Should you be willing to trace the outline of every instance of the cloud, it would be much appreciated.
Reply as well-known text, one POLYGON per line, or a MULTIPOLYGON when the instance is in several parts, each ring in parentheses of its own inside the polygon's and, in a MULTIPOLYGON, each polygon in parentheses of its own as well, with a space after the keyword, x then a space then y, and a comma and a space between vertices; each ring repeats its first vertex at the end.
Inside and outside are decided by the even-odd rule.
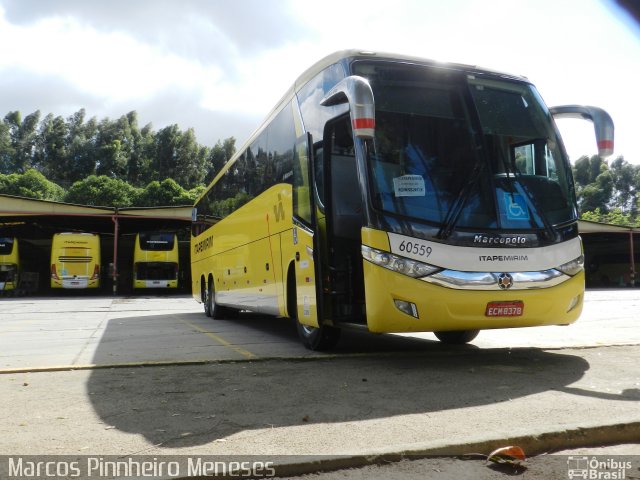
POLYGON ((0 44, 15 46, 0 57, 0 84, 3 88, 0 98, 7 110, 29 111, 39 109, 42 113, 67 116, 85 107, 88 116, 116 118, 132 110, 138 111, 141 124, 152 122, 155 129, 176 123, 183 129, 194 127, 199 141, 208 145, 233 135, 242 143, 300 72, 290 60, 291 48, 297 49, 296 56, 304 55, 300 46, 313 40, 312 30, 305 27, 285 1, 243 0, 228 2, 197 0, 172 1, 168 0, 92 2, 81 0, 59 0, 55 2, 35 0, 0 0, 0 44))
POLYGON ((489 6, 470 0, 433 1, 401 0, 391 8, 387 0, 326 0, 314 9, 300 0, 124 0, 98 1, 76 0, 0 0, 0 81, 3 110, 39 110, 65 116, 85 107, 89 116, 118 117, 134 109, 157 129, 176 122, 182 129, 194 126, 199 140, 207 144, 234 135, 240 144, 304 70, 327 53, 351 47, 396 52, 440 60, 475 64, 530 77, 550 104, 591 103, 610 110, 618 127, 616 154, 639 151, 633 135, 635 112, 629 94, 638 75, 638 42, 632 31, 606 11, 610 1, 584 2, 580 0, 528 2, 515 6, 508 0, 497 0, 489 6))
MULTIPOLYGON (((261 113, 252 115, 245 112, 236 113, 223 111, 215 111, 199 105, 197 101, 187 92, 179 91, 164 91, 153 98, 137 104, 134 108, 137 112, 140 126, 151 123, 156 131, 168 125, 177 124, 182 131, 193 128, 199 143, 212 147, 218 141, 222 141, 227 138, 234 137, 238 146, 245 142, 251 133, 257 127, 262 117, 261 113)), ((124 115, 126 104, 114 107, 114 111, 124 115)))
POLYGON ((123 32, 143 43, 158 45, 168 52, 205 62, 221 62, 230 54, 248 56, 254 56, 263 51, 278 48, 291 42, 297 42, 310 35, 309 29, 305 28, 288 7, 289 1, 241 0, 228 1, 184 0, 178 2, 171 0, 113 0, 106 2, 79 0, 58 0, 54 2, 39 0, 3 0, 6 19, 14 25, 28 26, 52 17, 71 18, 83 25, 93 28, 103 33, 123 32))
POLYGON ((49 113, 66 116, 84 107, 88 110, 96 111, 102 108, 102 104, 93 96, 79 91, 71 84, 67 82, 62 78, 40 75, 35 75, 30 71, 12 71, 12 75, 0 75, 0 104, 9 108, 1 113, 3 117, 8 111, 19 110, 25 116, 39 109, 43 117, 49 113))

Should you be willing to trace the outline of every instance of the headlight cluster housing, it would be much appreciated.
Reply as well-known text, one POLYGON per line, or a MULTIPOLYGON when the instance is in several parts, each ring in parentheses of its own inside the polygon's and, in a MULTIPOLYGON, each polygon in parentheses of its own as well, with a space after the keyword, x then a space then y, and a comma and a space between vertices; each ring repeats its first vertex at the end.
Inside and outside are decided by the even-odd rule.
POLYGON ((363 258, 377 265, 402 274, 415 278, 421 278, 435 273, 441 269, 437 267, 411 259, 362 245, 362 252, 363 258))
POLYGON ((580 256, 573 260, 557 267, 557 271, 558 270, 567 275, 572 276, 577 274, 584 269, 584 256, 580 254, 580 256))

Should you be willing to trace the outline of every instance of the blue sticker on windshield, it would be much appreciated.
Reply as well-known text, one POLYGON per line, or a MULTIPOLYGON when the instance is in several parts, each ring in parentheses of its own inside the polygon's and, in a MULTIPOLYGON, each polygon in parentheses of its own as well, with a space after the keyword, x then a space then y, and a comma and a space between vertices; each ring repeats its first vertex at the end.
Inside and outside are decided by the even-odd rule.
POLYGON ((507 215, 507 220, 529 220, 529 213, 525 199, 521 194, 513 193, 503 192, 503 208, 507 215))

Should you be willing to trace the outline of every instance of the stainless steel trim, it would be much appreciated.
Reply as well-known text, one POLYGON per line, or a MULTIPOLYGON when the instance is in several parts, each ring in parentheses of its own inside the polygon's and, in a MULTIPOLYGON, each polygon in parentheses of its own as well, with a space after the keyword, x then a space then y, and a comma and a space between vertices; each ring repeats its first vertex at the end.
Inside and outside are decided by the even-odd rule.
MULTIPOLYGON (((499 276, 505 272, 467 272, 451 270, 443 270, 430 276, 422 277, 420 280, 453 289, 468 290, 501 290, 498 281, 499 276)), ((571 277, 555 269, 548 269, 550 270, 526 272, 508 272, 513 278, 513 284, 508 291, 547 288, 563 283, 571 277)))

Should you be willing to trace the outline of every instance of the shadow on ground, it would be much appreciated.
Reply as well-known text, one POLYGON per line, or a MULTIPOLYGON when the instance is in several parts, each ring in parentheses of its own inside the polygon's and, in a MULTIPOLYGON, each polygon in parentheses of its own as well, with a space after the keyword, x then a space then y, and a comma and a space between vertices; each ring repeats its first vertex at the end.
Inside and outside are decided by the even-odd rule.
MULTIPOLYGON (((105 423, 122 431, 142 435, 154 445, 170 448, 200 445, 246 430, 320 423, 348 422, 493 404, 550 390, 561 390, 579 380, 589 368, 588 361, 576 356, 533 349, 480 349, 470 346, 448 347, 432 341, 400 337, 347 333, 335 355, 263 360, 168 366, 97 369, 92 371, 87 387, 89 397, 96 412, 105 423)), ((293 328, 285 321, 247 316, 235 321, 251 336, 274 342, 298 342, 293 328)), ((110 320, 96 352, 94 364, 108 364, 114 344, 126 349, 126 339, 137 317, 110 320)), ((166 346, 159 344, 145 346, 160 351, 166 346)))

